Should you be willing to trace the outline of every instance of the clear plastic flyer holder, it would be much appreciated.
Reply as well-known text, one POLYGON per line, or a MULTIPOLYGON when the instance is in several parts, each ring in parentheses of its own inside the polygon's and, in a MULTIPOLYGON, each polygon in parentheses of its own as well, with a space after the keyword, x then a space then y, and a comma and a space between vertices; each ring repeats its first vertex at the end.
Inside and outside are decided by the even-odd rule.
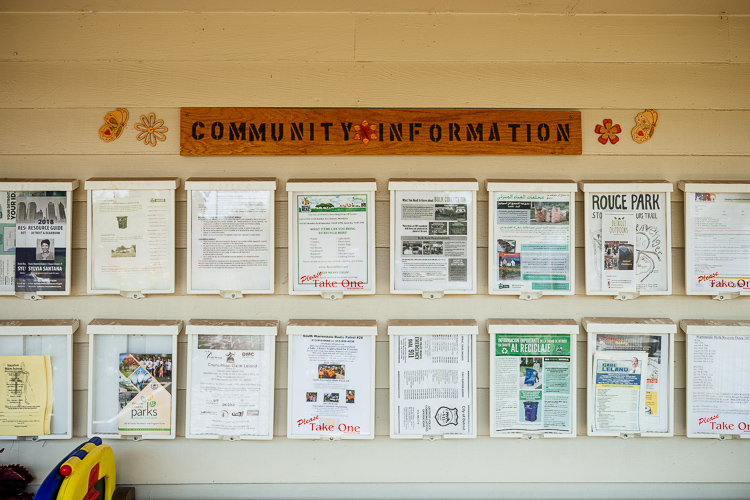
POLYGON ((722 301, 750 295, 750 266, 746 257, 746 249, 750 241, 750 181, 679 181, 678 186, 685 194, 684 206, 685 222, 685 260, 686 294, 691 295, 710 295, 713 299, 722 301))
POLYGON ((182 320, 151 320, 95 319, 88 323, 89 345, 88 414, 87 437, 100 437, 104 439, 131 439, 135 441, 157 439, 174 439, 176 430, 176 411, 177 337, 183 326, 182 320))
POLYGON ((477 294, 477 279, 476 250, 477 246, 476 225, 476 198, 479 185, 477 179, 390 179, 388 185, 390 193, 390 294, 419 294, 426 299, 439 299, 448 294, 477 294), (403 279, 407 272, 410 278, 403 279))
POLYGON ((277 187, 277 178, 189 178, 184 182, 187 192, 187 294, 217 294, 224 298, 238 299, 251 294, 272 294, 274 289, 274 193, 277 187))
POLYGON ((0 320, 0 356, 49 356, 52 370, 52 412, 50 422, 50 434, 31 436, 0 436, 0 440, 28 439, 33 440, 70 439, 72 435, 73 377, 72 336, 79 326, 79 321, 75 319, 65 320, 0 320))
POLYGON ((671 227, 671 194, 673 187, 671 182, 659 180, 655 181, 579 181, 579 187, 584 193, 585 222, 584 227, 585 249, 586 295, 611 295, 617 300, 631 300, 643 295, 670 295, 672 290, 671 227))
POLYGON ((287 183, 289 219, 289 295, 318 295, 325 299, 336 300, 348 295, 370 295, 375 293, 375 193, 377 186, 375 179, 290 179, 287 183))
POLYGON ((72 270, 72 225, 73 191, 79 187, 78 179, 0 179, 0 270, 4 273, 8 272, 15 273, 11 280, 5 279, 6 285, 0 285, 0 295, 11 295, 30 300, 39 300, 52 295, 70 295, 72 270), (17 278, 21 271, 19 264, 28 265, 21 280, 17 278))
POLYGON ((750 320, 690 320, 680 320, 680 327, 686 334, 687 375, 686 380, 686 406, 687 438, 730 439, 750 439, 750 362, 750 320))
POLYGON ((395 439, 420 439, 432 441, 444 439, 477 438, 476 393, 476 338, 478 334, 478 326, 475 320, 448 320, 390 320, 388 324, 389 346, 390 438, 395 439), (428 415, 423 421, 421 415, 428 415))
POLYGON ((275 351, 275 338, 278 332, 279 322, 274 320, 213 320, 191 319, 186 327, 188 346, 186 421, 185 437, 189 439, 214 439, 230 441, 249 440, 269 440, 273 438, 275 351))
POLYGON ((487 180, 486 188, 489 193, 488 241, 488 294, 493 295, 517 295, 520 300, 531 300, 538 299, 545 295, 573 295, 575 291, 575 195, 578 190, 576 182, 570 180, 487 180))
POLYGON ((304 439, 333 441, 349 439, 373 439, 375 434, 375 347, 378 323, 374 320, 290 320, 287 326, 288 344, 288 368, 287 435, 288 439, 304 439))
POLYGON ((576 387, 577 357, 576 339, 580 327, 573 319, 487 319, 487 327, 490 338, 489 360, 490 364, 490 437, 535 439, 540 437, 549 438, 576 438, 577 420, 576 387), (549 419, 546 414, 548 404, 555 414, 549 419), (510 394, 514 395, 511 401, 506 400, 510 394))
POLYGON ((670 318, 624 318, 584 317, 581 324, 587 332, 587 436, 608 436, 624 438, 641 437, 672 437, 674 433, 674 362, 675 358, 674 341, 677 325, 670 318), (640 352, 645 353, 647 366, 642 366, 640 370, 642 384, 645 377, 646 391, 646 407, 640 419, 641 431, 597 430, 594 423, 596 409, 595 405, 596 375, 594 363, 595 353, 640 352))
POLYGON ((138 300, 150 294, 169 294, 175 292, 175 191, 181 181, 177 178, 91 178, 84 182, 87 195, 87 293, 117 295, 138 300))

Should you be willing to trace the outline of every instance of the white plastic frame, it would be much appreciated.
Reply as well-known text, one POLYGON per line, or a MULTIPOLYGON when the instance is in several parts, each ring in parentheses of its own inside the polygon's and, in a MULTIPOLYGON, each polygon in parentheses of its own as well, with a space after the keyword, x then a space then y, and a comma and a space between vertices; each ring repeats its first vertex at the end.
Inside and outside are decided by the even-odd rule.
POLYGON ((425 298, 440 298, 445 295, 452 294, 477 294, 477 288, 477 200, 477 193, 480 185, 476 179, 458 179, 390 179, 388 186, 390 193, 390 294, 420 294, 425 298), (454 289, 443 290, 439 289, 434 290, 410 289, 396 289, 396 268, 395 263, 397 252, 396 246, 397 212, 395 194, 400 191, 450 192, 465 191, 473 191, 474 193, 471 205, 473 229, 468 254, 472 257, 471 261, 472 265, 467 274, 471 277, 472 285, 471 289, 462 290, 454 289))
POLYGON ((322 439, 330 441, 342 439, 374 439, 375 435, 375 372, 377 324, 376 320, 297 320, 291 319, 288 324, 286 330, 288 338, 288 373, 287 404, 287 438, 292 439, 318 440, 322 439), (352 335, 369 337, 371 341, 370 400, 370 418, 369 422, 371 433, 366 435, 358 434, 346 434, 342 433, 335 435, 294 434, 292 424, 294 416, 292 411, 293 407, 293 399, 294 367, 293 363, 294 343, 294 338, 300 335, 333 336, 352 335))
POLYGON ((61 320, 0 320, 0 355, 50 355, 53 374, 53 411, 51 419, 51 432, 53 426, 58 425, 65 428, 65 432, 34 436, 0 436, 0 440, 26 439, 37 440, 72 439, 73 382, 72 334, 79 328, 79 319, 61 320), (65 347, 64 352, 60 353, 55 346, 47 345, 43 350, 38 352, 27 345, 27 337, 53 337, 61 340, 65 347), (54 408, 61 403, 60 397, 65 399, 65 409, 59 416, 54 408), (62 373, 62 381, 60 376, 55 376, 55 370, 62 373), (63 419, 64 424, 56 424, 55 420, 63 419), (60 367, 60 358, 64 359, 64 364, 60 367))
POLYGON ((122 295, 129 298, 142 298, 149 294, 170 294, 175 292, 175 191, 181 182, 179 178, 91 178, 86 180, 84 186, 87 193, 87 294, 99 294, 122 295), (93 199, 92 192, 99 190, 111 191, 116 190, 162 190, 166 194, 171 211, 169 219, 170 225, 167 231, 169 239, 168 246, 170 250, 170 261, 169 268, 171 272, 171 285, 168 289, 128 290, 101 289, 93 288, 92 250, 94 242, 93 231, 93 199))
MULTIPOLYGON (((94 319, 88 324, 87 331, 89 339, 88 407, 87 426, 87 434, 88 438, 97 436, 106 439, 129 439, 134 441, 174 439, 176 435, 178 362, 177 349, 177 337, 183 326, 183 320, 138 320, 116 319, 94 319), (95 354, 97 345, 101 335, 119 335, 131 337, 140 336, 154 336, 171 337, 172 359, 171 426, 169 435, 153 435, 146 434, 141 436, 123 435, 116 433, 95 433, 93 429, 94 407, 99 402, 95 397, 95 378, 101 373, 107 372, 115 360, 98 360, 95 354)), ((117 387, 112 387, 112 394, 116 395, 117 387)), ((111 417, 117 419, 117 412, 111 417)))
POLYGON ((205 320, 191 319, 185 328, 188 340, 187 359, 186 418, 185 437, 189 439, 216 439, 233 441, 244 440, 269 440, 273 438, 274 416, 274 386, 275 364, 275 338, 278 334, 279 322, 274 320, 205 320), (237 435, 227 436, 215 434, 192 434, 191 429, 191 398, 193 381, 192 374, 194 351, 194 336, 203 334, 246 336, 265 336, 270 347, 269 404, 265 410, 268 415, 269 426, 268 433, 263 435, 237 435))
POLYGON ((750 288, 718 288, 715 292, 695 290, 691 277, 691 270, 694 258, 692 244, 693 221, 690 216, 692 206, 695 202, 694 193, 700 192, 719 193, 750 193, 750 181, 679 181, 678 188, 684 192, 685 246, 685 282, 687 295, 709 295, 719 300, 723 300, 745 295, 750 295, 750 288))
POLYGON ((490 410, 489 415, 490 437, 509 438, 522 438, 531 439, 535 437, 554 438, 574 438, 577 434, 577 335, 579 331, 579 325, 573 319, 487 319, 487 328, 490 339, 489 349, 490 373, 490 410), (571 375, 570 382, 570 433, 538 431, 500 432, 495 431, 494 418, 496 409, 495 386, 495 379, 496 375, 494 349, 497 334, 511 334, 520 336, 533 335, 570 335, 570 355, 571 361, 570 371, 571 375))
POLYGON ((672 295, 672 289, 671 204, 672 182, 656 180, 654 181, 579 181, 579 188, 584 194, 584 212, 585 216, 584 229, 585 261, 584 267, 586 272, 586 295, 603 295, 613 296, 617 299, 623 300, 635 298, 641 295, 672 295), (648 291, 597 291, 589 290, 588 275, 595 270, 591 269, 592 247, 589 237, 590 223, 592 216, 591 195, 601 193, 637 193, 657 193, 665 195, 665 222, 666 228, 665 233, 666 247, 664 252, 667 288, 666 290, 648 291))
POLYGON ((335 299, 341 298, 345 295, 373 295, 376 291, 375 260, 375 194, 377 187, 376 179, 333 179, 329 180, 291 179, 285 184, 288 196, 288 242, 289 247, 288 256, 288 271, 289 295, 319 295, 324 298, 335 299), (366 291, 338 289, 304 290, 295 290, 294 287, 297 280, 294 270, 294 260, 297 256, 295 231, 297 226, 296 196, 300 194, 314 194, 318 193, 345 194, 354 192, 367 193, 370 198, 367 208, 368 234, 367 257, 368 274, 372 282, 371 290, 366 291))
POLYGON ((547 180, 543 181, 527 180, 486 180, 486 188, 489 194, 488 211, 488 295, 518 295, 520 299, 530 300, 542 297, 544 295, 575 295, 575 279, 576 275, 575 268, 575 216, 576 194, 579 190, 574 180, 547 180), (495 205, 497 192, 542 193, 570 193, 569 212, 569 266, 570 286, 568 291, 553 290, 529 291, 506 291, 494 289, 498 282, 493 278, 497 275, 498 267, 494 252, 494 243, 498 237, 495 233, 495 205))
POLYGON ((583 317, 582 326, 587 332, 587 436, 610 436, 628 438, 637 436, 646 437, 672 437, 674 433, 674 415, 675 411, 674 396, 674 369, 675 361, 674 338, 678 327, 670 318, 623 318, 583 317), (656 432, 626 433, 607 431, 597 431, 593 430, 594 422, 594 402, 595 378, 593 358, 596 351, 595 344, 595 335, 602 333, 633 335, 669 334, 668 399, 668 432, 656 432))
POLYGON ((79 181, 75 179, 42 179, 38 180, 30 179, 0 179, 0 192, 58 191, 66 191, 66 213, 67 221, 66 236, 66 258, 65 291, 17 292, 13 290, 0 291, 0 295, 13 295, 34 300, 47 296, 60 295, 70 295, 72 270, 72 261, 73 203, 73 191, 79 187, 79 181))
MULTIPOLYGON (((729 335, 733 336, 750 335, 750 321, 746 320, 692 320, 686 319, 680 321, 680 328, 686 333, 686 412, 686 434, 688 438, 711 439, 725 440, 733 438, 750 439, 750 432, 743 434, 719 434, 695 433, 690 423, 692 395, 692 366, 693 360, 692 343, 696 335, 729 335)), ((750 391, 750 382, 747 382, 747 390, 750 391)))
POLYGON ((389 320, 388 325, 389 347, 389 403, 390 438, 395 439, 427 439, 431 440, 444 439, 471 439, 477 437, 477 374, 476 341, 478 333, 478 326, 475 320, 389 320), (470 434, 417 434, 411 435, 394 433, 395 425, 395 393, 393 389, 395 385, 395 368, 394 351, 395 345, 392 338, 397 335, 415 335, 422 336, 445 335, 470 335, 472 344, 471 348, 472 358, 472 394, 471 394, 473 410, 470 434))
POLYGON ((187 294, 218 294, 227 298, 240 298, 244 295, 255 294, 274 294, 274 258, 275 250, 274 246, 275 222, 275 192, 277 188, 277 178, 246 178, 230 179, 208 178, 189 178, 183 183, 187 194, 187 294), (193 209, 192 205, 193 191, 269 191, 269 233, 270 237, 269 246, 269 289, 257 289, 245 288, 240 290, 204 289, 193 288, 192 279, 192 243, 193 209))

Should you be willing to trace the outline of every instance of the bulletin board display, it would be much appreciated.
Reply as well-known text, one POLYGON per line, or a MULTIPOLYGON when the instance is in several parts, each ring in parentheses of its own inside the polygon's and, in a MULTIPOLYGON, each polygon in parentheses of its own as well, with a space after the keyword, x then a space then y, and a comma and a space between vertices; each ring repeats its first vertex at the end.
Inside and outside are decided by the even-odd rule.
POLYGON ((475 179, 389 179, 391 217, 390 248, 390 291, 394 294, 421 294, 429 298, 438 298, 446 294, 475 294, 477 290, 476 241, 476 197, 479 182, 475 179))
POLYGON ((3 367, 2 374, 5 378, 2 389, 5 393, 0 404, 0 426, 3 430, 0 434, 0 440, 15 439, 45 440, 50 439, 70 439, 72 435, 72 417, 73 395, 72 374, 73 370, 72 349, 72 336, 79 326, 78 319, 44 320, 0 320, 0 363, 3 367), (40 425, 47 425, 48 429, 39 430, 40 425), (19 411, 15 403, 26 408, 19 411))
POLYGON ((287 183, 289 217, 289 294, 294 295, 319 295, 325 298, 340 298, 346 294, 375 294, 375 193, 377 186, 375 179, 346 179, 320 180, 290 179, 287 183))
POLYGON ((373 439, 375 434, 375 344, 377 333, 377 324, 375 320, 291 320, 287 326, 288 345, 288 366, 287 437, 291 439, 373 439))
POLYGON ((125 179, 119 178, 91 178, 86 181, 88 218, 87 247, 87 294, 118 294, 131 298, 140 298, 149 294, 175 293, 175 191, 181 181, 177 178, 125 179))
POLYGON ((585 223, 586 295, 613 295, 620 299, 634 298, 640 295, 668 295, 672 293, 671 230, 671 202, 672 183, 665 181, 579 181, 579 187, 584 193, 585 223))
POLYGON ((670 318, 616 318, 588 317, 582 319, 582 324, 587 333, 587 434, 591 436, 650 437, 672 437, 674 433, 674 336, 678 327, 670 318))
POLYGON ((686 402, 687 437, 720 439, 737 438, 750 439, 750 320, 687 320, 680 321, 680 327, 686 334, 687 377, 686 402))
POLYGON ((575 182, 571 180, 524 181, 514 180, 487 180, 487 189, 489 193, 488 292, 492 295, 518 295, 522 298, 532 299, 547 295, 571 295, 575 293, 575 194, 578 190, 575 182))
POLYGON ((187 294, 218 294, 227 298, 239 298, 247 294, 272 294, 274 290, 274 195, 278 184, 275 178, 236 179, 202 178, 190 178, 185 181, 188 207, 187 244, 187 294))
POLYGON ((46 295, 70 295, 72 270, 72 192, 80 185, 77 179, 44 180, 18 179, 0 179, 0 295, 16 295, 23 298, 35 299, 46 295))
POLYGON ((475 438, 477 434, 476 427, 476 338, 479 328, 474 320, 390 320, 388 324, 390 380, 390 436, 395 439, 475 438))
POLYGON ((88 324, 89 344, 88 436, 115 439, 174 439, 176 430, 177 337, 183 326, 182 320, 141 320, 95 319, 88 324))
POLYGON ((213 320, 192 319, 186 327, 188 342, 186 425, 186 437, 190 439, 267 440, 273 439, 275 344, 279 321, 213 320))
POLYGON ((750 261, 747 257, 747 249, 750 244, 750 181, 679 181, 678 186, 685 194, 685 237, 686 293, 690 295, 712 295, 719 299, 732 298, 742 295, 750 295, 750 261))
POLYGON ((575 437, 577 426, 576 343, 579 326, 573 319, 488 319, 487 324, 490 341, 490 437, 520 438, 532 436, 549 437, 575 437))

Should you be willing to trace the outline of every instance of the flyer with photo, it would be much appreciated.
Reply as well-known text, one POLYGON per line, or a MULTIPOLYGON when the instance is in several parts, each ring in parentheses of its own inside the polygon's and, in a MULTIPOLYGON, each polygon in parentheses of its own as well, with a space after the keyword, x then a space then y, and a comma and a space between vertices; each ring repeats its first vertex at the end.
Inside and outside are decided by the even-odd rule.
POLYGON ((272 249, 271 244, 272 217, 272 191, 192 191, 191 246, 191 288, 195 290, 268 290, 272 289, 271 276, 272 249))
POLYGON ((690 232, 687 236, 690 243, 690 248, 688 277, 690 290, 702 292, 745 291, 750 290, 750 193, 697 193, 685 192, 690 232))
POLYGON ((688 433, 703 434, 750 435, 750 335, 687 335, 688 358, 689 362, 687 377, 688 394, 687 411, 688 433))
POLYGON ((16 229, 17 207, 17 193, 9 191, 0 192, 0 291, 15 291, 15 277, 16 229))
POLYGON ((443 291, 448 290, 472 290, 474 286, 475 249, 473 244, 475 227, 474 214, 474 191, 424 191, 396 191, 395 218, 394 269, 395 276, 394 285, 395 290, 443 291))
POLYGON ((191 341, 195 342, 191 366, 190 433, 197 435, 205 434, 225 436, 268 436, 272 430, 270 415, 272 364, 270 342, 274 341, 273 337, 266 335, 217 335, 199 334, 191 341))
POLYGON ((391 391, 392 391, 394 435, 422 435, 473 434, 472 424, 474 408, 473 387, 472 335, 392 335, 394 361, 391 391))
POLYGON ((373 291, 374 276, 370 276, 370 260, 374 258, 370 253, 370 210, 372 210, 368 194, 328 194, 311 193, 296 195, 296 225, 293 232, 293 287, 295 291, 373 291))
POLYGON ((568 434, 572 432, 572 391, 576 390, 572 382, 573 374, 571 356, 572 343, 570 334, 546 334, 542 335, 494 334, 494 354, 493 358, 494 380, 494 413, 491 424, 496 433, 534 432, 541 433, 563 433, 568 434))
POLYGON ((626 334, 609 333, 607 334, 596 334, 595 339, 596 344, 595 349, 600 352, 635 351, 643 351, 647 356, 645 367, 645 384, 646 390, 643 423, 643 432, 652 432, 665 433, 669 431, 669 368, 670 364, 669 339, 669 334, 632 335, 626 334))
POLYGON ((172 192, 168 190, 92 190, 91 254, 92 290, 124 290, 135 291, 172 289, 174 280, 173 246, 172 205, 172 192))
POLYGON ((119 378, 119 387, 118 398, 120 410, 118 416, 118 434, 123 435, 171 435, 172 389, 172 370, 173 366, 171 354, 148 353, 121 353, 118 360, 119 378))
POLYGON ((322 335, 292 335, 290 339, 292 352, 291 399, 289 413, 291 436, 355 435, 372 437, 374 432, 371 422, 374 409, 372 405, 374 336, 322 335))
POLYGON ((16 263, 15 278, 15 288, 17 292, 64 292, 66 287, 67 261, 68 257, 67 240, 68 223, 67 204, 67 195, 66 191, 58 192, 49 191, 45 192, 18 192, 16 198, 15 259, 16 263))
POLYGON ((636 287, 636 269, 635 265, 636 255, 635 213, 617 212, 602 212, 602 244, 601 253, 603 260, 601 264, 602 270, 602 290, 609 291, 629 290, 634 291, 636 287))
POLYGON ((670 260, 668 241, 667 206, 669 199, 666 192, 646 193, 641 192, 617 193, 588 193, 586 195, 587 212, 588 216, 586 242, 587 252, 586 279, 588 293, 616 291, 615 287, 609 288, 607 276, 613 277, 631 290, 641 292, 656 292, 669 290, 667 266, 670 260), (633 226, 634 233, 621 240, 611 232, 613 217, 624 217, 628 227, 633 226), (605 240, 612 242, 624 241, 626 246, 623 253, 623 265, 627 265, 628 260, 633 260, 634 274, 624 269, 606 269, 606 263, 614 265, 616 252, 618 267, 620 259, 620 246, 611 243, 605 248, 605 240), (634 245, 632 259, 626 254, 630 249, 628 245, 634 245), (610 256, 605 254, 607 247, 611 252, 610 256), (634 214, 635 220, 630 220, 630 213, 634 214))
POLYGON ((593 429, 598 432, 642 432, 644 428, 644 413, 646 389, 646 384, 643 378, 647 357, 646 353, 642 351, 597 352, 594 355, 594 416, 593 429))
POLYGON ((571 216, 571 193, 546 193, 496 192, 493 201, 493 234, 490 245, 494 247, 492 290, 519 292, 530 291, 569 291, 571 287, 571 216))

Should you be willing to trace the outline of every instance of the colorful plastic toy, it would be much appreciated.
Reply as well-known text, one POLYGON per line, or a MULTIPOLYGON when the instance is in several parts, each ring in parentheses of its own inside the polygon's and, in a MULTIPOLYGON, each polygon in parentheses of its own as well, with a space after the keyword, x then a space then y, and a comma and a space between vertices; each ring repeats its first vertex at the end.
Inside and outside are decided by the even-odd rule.
POLYGON ((102 444, 101 438, 95 437, 76 448, 61 461, 47 476, 42 483, 34 498, 40 500, 109 500, 128 499, 135 500, 134 488, 116 488, 115 463, 114 453, 108 445, 102 444))

